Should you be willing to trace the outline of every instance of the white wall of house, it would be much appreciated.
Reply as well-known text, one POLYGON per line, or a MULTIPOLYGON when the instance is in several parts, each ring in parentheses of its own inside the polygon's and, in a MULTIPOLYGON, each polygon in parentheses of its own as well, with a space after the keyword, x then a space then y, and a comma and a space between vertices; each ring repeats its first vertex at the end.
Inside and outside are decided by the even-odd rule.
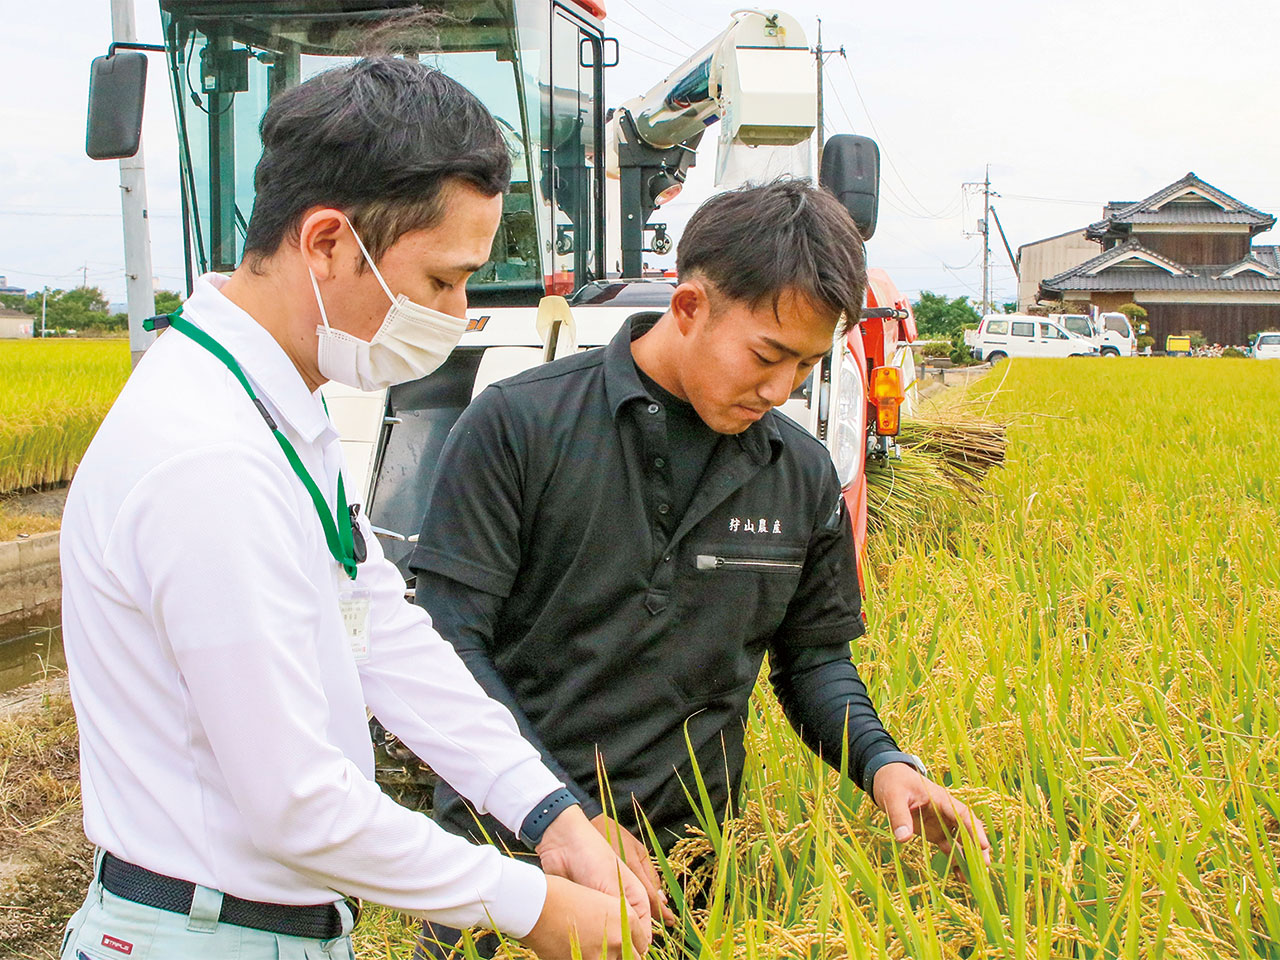
POLYGON ((0 339, 24 339, 32 337, 35 320, 30 315, 20 314, 16 316, 0 316, 0 339))

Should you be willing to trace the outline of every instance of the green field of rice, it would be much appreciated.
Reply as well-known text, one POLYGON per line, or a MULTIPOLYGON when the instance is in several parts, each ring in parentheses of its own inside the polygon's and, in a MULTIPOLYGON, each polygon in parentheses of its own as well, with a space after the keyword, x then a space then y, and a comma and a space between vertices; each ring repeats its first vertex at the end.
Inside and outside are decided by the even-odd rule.
POLYGON ((69 481, 96 430, 129 375, 130 355, 128 340, 55 340, 0 341, 0 495, 69 481))
MULTIPOLYGON (((977 502, 933 513, 928 522, 884 531, 871 549, 870 631, 854 653, 892 731, 985 819, 995 847, 990 869, 961 865, 962 880, 917 841, 899 847, 871 802, 802 750, 769 695, 758 695, 750 727, 744 807, 723 833, 713 830, 673 852, 672 880, 712 891, 709 910, 685 913, 686 934, 654 949, 662 957, 1161 958, 1280 957, 1280 722, 1276 700, 1280 633, 1280 537, 1278 528, 1280 365, 1240 360, 1067 360, 1010 361, 971 389, 960 410, 997 417, 1008 425, 1008 463, 990 474, 977 502), (717 869, 682 875, 675 869, 714 847, 717 869)), ((409 957, 408 930, 390 914, 376 911, 357 933, 362 957, 409 957)))

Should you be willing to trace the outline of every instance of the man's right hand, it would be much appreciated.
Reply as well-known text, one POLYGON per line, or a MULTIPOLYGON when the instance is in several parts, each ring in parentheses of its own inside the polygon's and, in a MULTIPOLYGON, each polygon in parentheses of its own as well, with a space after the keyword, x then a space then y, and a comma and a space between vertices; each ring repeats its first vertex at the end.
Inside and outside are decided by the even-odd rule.
POLYGON ((624 949, 621 918, 622 900, 553 875, 547 875, 547 897, 537 923, 522 940, 523 944, 533 949, 541 960, 571 960, 575 941, 579 946, 582 960, 622 960, 627 957, 642 957, 651 943, 652 931, 648 923, 643 923, 628 905, 626 909, 630 935, 630 949, 624 949))

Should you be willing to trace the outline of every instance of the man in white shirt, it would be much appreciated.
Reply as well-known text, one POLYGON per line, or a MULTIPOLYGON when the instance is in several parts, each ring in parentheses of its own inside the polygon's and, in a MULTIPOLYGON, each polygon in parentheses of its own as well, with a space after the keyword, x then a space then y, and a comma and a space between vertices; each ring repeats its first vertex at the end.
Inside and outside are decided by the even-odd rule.
POLYGON ((456 82, 411 60, 374 58, 327 72, 275 98, 262 123, 264 148, 243 265, 229 278, 207 275, 131 377, 86 454, 68 498, 62 540, 65 645, 80 734, 85 830, 100 850, 86 903, 68 923, 64 958, 350 957, 355 898, 366 898, 452 927, 488 926, 550 957, 568 956, 573 936, 591 956, 603 941, 611 958, 622 953, 624 895, 631 940, 641 953, 648 947, 653 896, 617 858, 517 729, 508 709, 488 699, 421 610, 404 601, 404 585, 363 518, 347 507, 339 441, 317 391, 329 379, 370 390, 425 375, 443 361, 465 327, 465 280, 488 259, 511 169, 502 136, 482 104, 456 82), (457 790, 535 848, 544 871, 459 839, 383 795, 375 783, 365 704, 457 790))

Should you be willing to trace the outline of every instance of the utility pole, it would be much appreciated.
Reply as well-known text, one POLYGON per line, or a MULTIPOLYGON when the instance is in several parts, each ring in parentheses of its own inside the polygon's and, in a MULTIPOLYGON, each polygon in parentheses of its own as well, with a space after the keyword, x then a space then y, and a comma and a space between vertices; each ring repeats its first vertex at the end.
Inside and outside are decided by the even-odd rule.
POLYGON ((815 54, 817 70, 817 124, 816 128, 817 142, 817 158, 818 170, 820 174, 825 142, 824 105, 824 69, 826 56, 838 55, 846 58, 845 48, 842 44, 838 50, 824 51, 822 44, 822 19, 817 17, 818 27, 815 54))
MULTIPOLYGON (((149 227, 147 213, 144 155, 141 143, 136 155, 119 160, 127 296, 131 355, 135 366, 156 335, 143 331, 142 322, 155 314, 155 307, 149 227)), ((115 42, 137 42, 133 0, 111 0, 112 36, 115 42)))
POLYGON ((985 173, 984 186, 984 215, 982 223, 983 247, 983 316, 991 312, 990 291, 990 204, 991 193, 990 184, 989 164, 987 164, 985 173))
POLYGON ((87 263, 82 267, 82 289, 87 289, 87 268, 88 270, 87 263))
POLYGON ((987 163, 984 181, 963 183, 963 189, 967 195, 981 190, 983 197, 983 215, 978 224, 978 229, 973 232, 965 231, 965 237, 981 235, 983 242, 982 292, 981 311, 983 315, 991 312, 990 267, 990 241, 991 197, 1000 195, 991 190, 990 165, 987 163))
POLYGON ((47 336, 46 329, 47 301, 47 297, 48 287, 45 285, 42 296, 41 327, 41 338, 43 339, 47 336))

